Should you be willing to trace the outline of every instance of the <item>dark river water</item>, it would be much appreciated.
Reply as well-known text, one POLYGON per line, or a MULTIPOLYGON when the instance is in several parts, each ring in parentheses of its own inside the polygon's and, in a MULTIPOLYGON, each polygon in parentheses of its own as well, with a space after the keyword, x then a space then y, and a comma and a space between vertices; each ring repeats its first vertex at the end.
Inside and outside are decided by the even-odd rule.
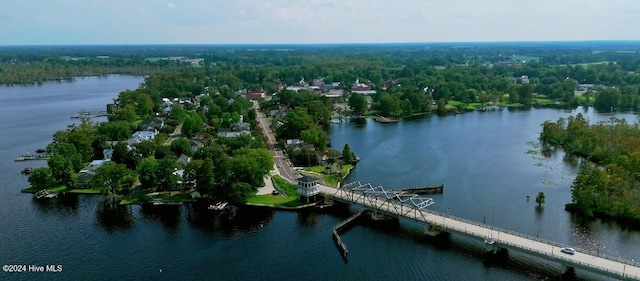
MULTIPOLYGON (((203 208, 187 205, 166 209, 148 209, 137 206, 106 208, 101 196, 78 196, 44 202, 34 201, 31 195, 19 193, 28 184, 27 177, 19 174, 21 168, 45 166, 46 162, 14 162, 12 158, 47 145, 53 133, 75 121, 68 117, 82 110, 103 110, 123 89, 135 89, 143 78, 113 75, 106 78, 91 77, 78 79, 71 83, 47 83, 41 86, 0 87, 0 251, 0 263, 15 265, 62 265, 62 273, 0 273, 0 280, 339 280, 554 280, 565 270, 563 265, 512 252, 507 264, 489 265, 483 263, 483 242, 453 235, 446 241, 424 238, 422 226, 407 222, 357 225, 342 236, 350 251, 348 263, 342 259, 331 238, 331 228, 350 215, 355 209, 322 213, 273 211, 269 209, 240 207, 235 217, 221 216, 203 208)), ((578 110, 534 109, 523 111, 474 112, 448 117, 428 117, 391 124, 380 124, 369 120, 364 124, 353 122, 331 125, 332 145, 340 150, 346 142, 362 160, 347 181, 357 180, 393 188, 444 183, 444 194, 432 195, 436 203, 429 208, 472 220, 582 248, 631 259, 640 258, 640 232, 622 229, 614 223, 595 221, 582 222, 564 211, 563 206, 570 201, 570 186, 577 170, 578 160, 565 158, 562 151, 547 158, 539 154, 537 142, 541 122, 582 112, 593 122, 611 117, 580 108, 578 110), (538 210, 533 199, 540 190, 546 194, 546 204, 538 210)), ((578 271, 578 277, 600 281, 601 276, 578 271)), ((618 115, 635 122, 635 115, 618 115)))

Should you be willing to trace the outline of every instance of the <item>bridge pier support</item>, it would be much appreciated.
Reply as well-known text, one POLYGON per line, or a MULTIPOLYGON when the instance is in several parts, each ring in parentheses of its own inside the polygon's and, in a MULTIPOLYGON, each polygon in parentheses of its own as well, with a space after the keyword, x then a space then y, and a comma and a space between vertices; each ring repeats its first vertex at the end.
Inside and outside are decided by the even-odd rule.
POLYGON ((577 280, 576 272, 575 271, 574 267, 570 266, 567 266, 567 268, 563 274, 562 273, 561 280, 565 280, 570 281, 577 280))
POLYGON ((506 248, 502 248, 494 244, 489 247, 489 251, 485 253, 484 262, 485 265, 505 265, 508 261, 508 251, 506 248))
POLYGON ((425 234, 431 237, 434 237, 447 232, 444 232, 439 224, 431 224, 426 227, 424 231, 425 234))
POLYGON ((370 211, 370 218, 375 221, 379 221, 390 220, 396 219, 395 217, 389 216, 385 214, 380 213, 376 211, 372 211, 371 213, 370 211))

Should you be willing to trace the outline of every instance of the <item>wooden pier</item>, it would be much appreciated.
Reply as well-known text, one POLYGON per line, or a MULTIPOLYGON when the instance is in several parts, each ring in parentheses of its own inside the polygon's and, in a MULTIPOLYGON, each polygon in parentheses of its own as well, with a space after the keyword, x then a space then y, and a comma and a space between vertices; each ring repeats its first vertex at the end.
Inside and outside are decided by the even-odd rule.
POLYGON ((33 154, 28 152, 14 159, 14 161, 20 161, 39 160, 47 160, 54 154, 48 153, 39 153, 33 154))
POLYGON ((106 111, 90 111, 82 110, 77 113, 77 114, 70 116, 70 118, 89 118, 98 117, 109 116, 110 114, 106 111))
POLYGON ((34 198, 37 199, 49 199, 54 198, 59 194, 57 193, 53 193, 46 189, 44 189, 34 193, 34 198))
POLYGON ((352 227, 355 222, 362 217, 370 214, 371 211, 365 210, 361 212, 350 217, 346 220, 335 226, 332 232, 332 236, 335 243, 342 255, 346 262, 348 255, 348 250, 345 243, 341 240, 340 234, 343 234, 347 230, 352 227))
POLYGON ((424 186, 416 187, 404 188, 400 190, 403 192, 405 192, 417 194, 428 194, 443 193, 444 185, 442 184, 440 185, 436 185, 424 186))

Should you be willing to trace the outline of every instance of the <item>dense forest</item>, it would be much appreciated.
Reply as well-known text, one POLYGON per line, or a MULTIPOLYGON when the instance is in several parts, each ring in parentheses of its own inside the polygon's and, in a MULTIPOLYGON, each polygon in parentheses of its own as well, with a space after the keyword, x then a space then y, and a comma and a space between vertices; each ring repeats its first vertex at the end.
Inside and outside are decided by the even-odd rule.
POLYGON ((637 223, 640 219, 640 125, 629 123, 625 120, 612 117, 608 121, 590 125, 588 120, 580 114, 566 119, 561 118, 555 122, 548 121, 544 123, 540 138, 545 145, 563 148, 568 154, 578 156, 586 160, 582 165, 581 169, 572 186, 572 202, 567 205, 567 209, 589 217, 593 216, 613 218, 626 222, 637 223))

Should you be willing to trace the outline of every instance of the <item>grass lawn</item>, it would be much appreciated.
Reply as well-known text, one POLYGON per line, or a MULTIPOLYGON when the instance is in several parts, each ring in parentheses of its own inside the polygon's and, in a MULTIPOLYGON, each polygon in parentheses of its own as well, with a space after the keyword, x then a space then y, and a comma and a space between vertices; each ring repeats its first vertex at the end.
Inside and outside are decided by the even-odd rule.
POLYGON ((191 196, 190 192, 182 192, 174 195, 164 194, 162 194, 154 196, 146 196, 147 201, 152 201, 173 202, 189 202, 194 200, 191 196))
POLYGON ((324 174, 325 168, 324 166, 316 166, 303 168, 303 171, 313 172, 315 174, 309 175, 317 177, 319 173, 324 183, 329 186, 337 187, 338 183, 343 180, 343 179, 354 166, 351 164, 343 164, 342 167, 342 173, 338 174, 324 174))
POLYGON ((555 104, 555 101, 551 99, 547 98, 533 98, 533 100, 534 104, 545 105, 555 104))
POLYGON ((314 166, 310 167, 303 167, 303 170, 308 171, 314 172, 317 173, 323 173, 325 171, 325 167, 323 166, 314 166))
POLYGON ((100 190, 91 188, 84 188, 82 189, 72 189, 68 191, 68 193, 85 194, 100 194, 102 193, 100 190))
POLYGON ((288 182, 279 176, 276 175, 272 176, 272 180, 276 187, 287 195, 287 197, 280 195, 273 195, 269 194, 263 195, 258 195, 249 199, 246 203, 276 206, 294 207, 304 205, 305 203, 298 200, 298 196, 296 192, 297 186, 294 184, 288 182))
MULTIPOLYGON (((51 192, 59 192, 63 191, 67 189, 67 187, 63 185, 59 185, 61 186, 56 186, 48 188, 47 189, 51 192)), ((22 190, 21 191, 21 192, 26 193, 35 193, 41 190, 41 189, 33 187, 34 186, 30 186, 22 190)))

